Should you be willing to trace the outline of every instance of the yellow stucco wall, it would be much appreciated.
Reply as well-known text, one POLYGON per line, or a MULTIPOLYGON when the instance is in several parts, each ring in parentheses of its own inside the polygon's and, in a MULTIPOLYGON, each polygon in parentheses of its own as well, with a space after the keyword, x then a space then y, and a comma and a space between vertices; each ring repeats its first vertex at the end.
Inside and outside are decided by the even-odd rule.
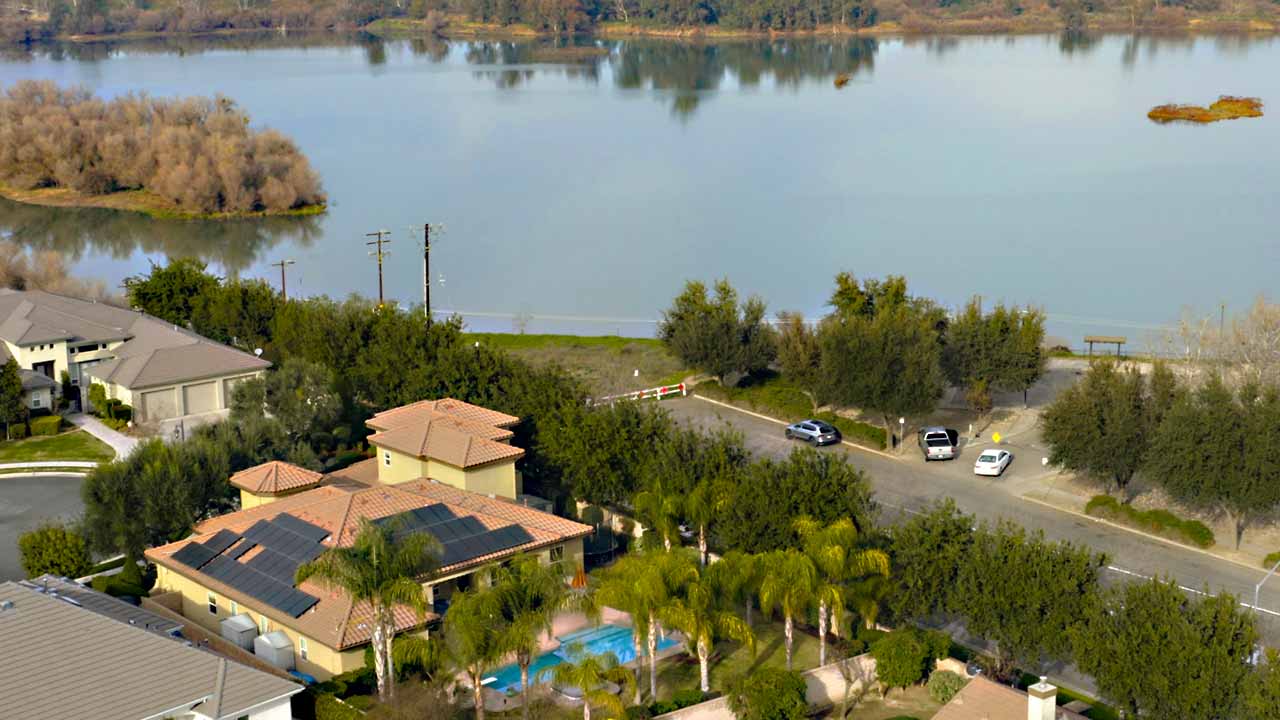
POLYGON ((515 462, 499 463, 465 470, 440 462, 432 460, 426 463, 426 476, 449 485, 481 494, 492 494, 514 500, 519 491, 516 481, 515 462))
POLYGON ((270 496, 259 496, 245 490, 240 489, 241 509, 248 509, 269 503, 277 498, 270 496))
POLYGON ((397 451, 383 448, 378 448, 376 455, 378 466, 378 480, 384 484, 395 484, 412 481, 422 477, 429 477, 427 469, 427 463, 419 459, 397 451))
MULTIPOLYGON (((293 644, 296 666, 298 670, 322 680, 363 666, 363 646, 340 652, 307 637, 308 658, 304 660, 300 653, 302 635, 274 618, 240 602, 237 608, 237 614, 248 614, 258 626, 261 635, 264 615, 267 621, 267 632, 282 631, 289 637, 293 644)), ((220 633, 220 622, 231 616, 231 599, 218 593, 213 593, 218 608, 216 615, 209 612, 208 605, 209 590, 198 583, 162 566, 157 566, 156 593, 172 591, 180 593, 182 598, 182 616, 215 634, 220 633)))

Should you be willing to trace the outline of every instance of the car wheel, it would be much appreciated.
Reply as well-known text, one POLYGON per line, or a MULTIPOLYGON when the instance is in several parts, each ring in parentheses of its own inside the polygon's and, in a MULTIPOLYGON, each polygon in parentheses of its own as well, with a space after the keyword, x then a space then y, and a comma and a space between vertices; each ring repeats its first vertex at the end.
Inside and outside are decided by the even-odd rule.
POLYGON ((817 438, 815 437, 810 437, 807 439, 807 443, 808 442, 816 447, 820 444, 817 438))
POLYGON ((789 440, 793 439, 793 435, 790 429, 786 429, 784 435, 785 433, 785 438, 789 440))

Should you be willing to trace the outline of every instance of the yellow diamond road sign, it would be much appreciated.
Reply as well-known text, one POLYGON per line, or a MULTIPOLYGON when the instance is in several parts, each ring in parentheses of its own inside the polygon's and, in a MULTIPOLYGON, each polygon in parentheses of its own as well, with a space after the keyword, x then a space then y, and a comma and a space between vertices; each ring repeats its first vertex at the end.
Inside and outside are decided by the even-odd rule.
POLYGON ((995 432, 992 437, 994 442, 998 444, 999 444, 1002 438, 1001 434, 999 432, 995 432))

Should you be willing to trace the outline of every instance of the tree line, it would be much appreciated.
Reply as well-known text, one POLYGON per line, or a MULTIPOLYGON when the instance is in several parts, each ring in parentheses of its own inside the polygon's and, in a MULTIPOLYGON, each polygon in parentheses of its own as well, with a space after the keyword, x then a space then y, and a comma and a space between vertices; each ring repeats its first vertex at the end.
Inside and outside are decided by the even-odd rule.
POLYGON ((1237 549, 1248 526, 1273 517, 1280 508, 1280 451, 1271 439, 1280 423, 1280 387, 1271 380, 1253 376, 1241 383, 1231 383, 1227 373, 1216 367, 1197 384, 1190 376, 1180 379, 1168 364, 1157 362, 1146 375, 1134 365, 1123 369, 1106 360, 1093 363, 1081 381, 1062 393, 1042 415, 1043 436, 1050 447, 1050 461, 1103 482, 1109 491, 1113 486, 1127 503, 1133 496, 1131 481, 1139 475, 1186 507, 1216 516, 1226 516, 1233 525, 1237 549))
POLYGON ((926 415, 935 409, 948 385, 964 388, 967 402, 981 414, 991 410, 993 392, 1026 392, 1042 375, 1045 365, 1043 313, 1033 307, 1019 308, 999 304, 985 313, 977 297, 953 316, 931 299, 910 295, 904 277, 860 281, 845 271, 835 277, 836 286, 828 302, 831 312, 813 324, 794 311, 779 313, 776 328, 768 323, 764 300, 754 297, 742 301, 727 280, 718 281, 710 292, 704 284, 691 280, 663 316, 658 333, 668 348, 690 366, 717 377, 723 384, 738 385, 777 367, 782 377, 807 391, 817 405, 851 406, 879 417, 891 437, 898 417, 926 415))
POLYGON ((125 190, 145 190, 171 201, 181 210, 200 213, 280 211, 325 203, 319 177, 292 141, 276 131, 251 129, 248 116, 227 98, 160 99, 134 93, 103 101, 84 88, 61 88, 51 82, 21 81, 7 88, 0 98, 0 182, 21 190, 54 187, 95 196, 125 190))

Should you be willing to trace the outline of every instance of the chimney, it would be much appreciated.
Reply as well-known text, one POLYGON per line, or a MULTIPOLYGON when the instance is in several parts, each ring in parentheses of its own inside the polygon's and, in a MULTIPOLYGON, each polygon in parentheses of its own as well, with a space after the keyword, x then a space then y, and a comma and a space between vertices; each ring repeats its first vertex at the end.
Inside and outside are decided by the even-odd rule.
POLYGON ((1027 691, 1028 699, 1027 720, 1056 720, 1056 701, 1057 687, 1047 682, 1047 677, 1041 676, 1039 682, 1029 687, 1027 691))

